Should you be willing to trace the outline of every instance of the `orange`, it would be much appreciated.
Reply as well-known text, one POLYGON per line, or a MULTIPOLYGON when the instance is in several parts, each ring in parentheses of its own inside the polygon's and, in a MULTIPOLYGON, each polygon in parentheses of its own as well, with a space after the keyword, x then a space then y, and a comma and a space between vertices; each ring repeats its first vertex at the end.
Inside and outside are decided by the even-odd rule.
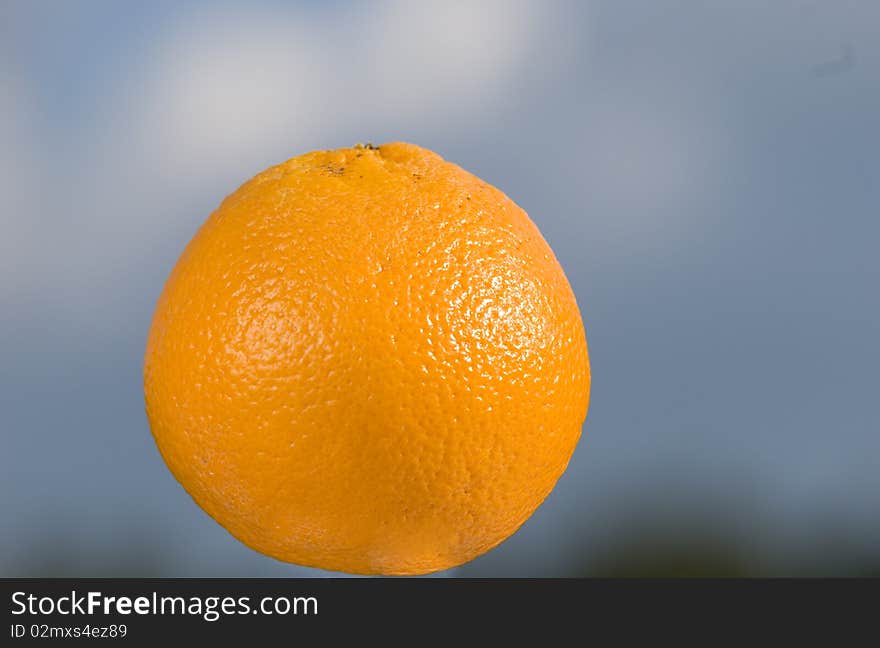
POLYGON ((590 376, 585 335, 576 300, 558 261, 527 214, 500 191, 431 152, 405 142, 309 153, 264 171, 226 198, 186 247, 159 299, 146 346, 144 377, 147 413, 158 448, 174 476, 209 515, 250 548, 284 561, 358 574, 420 574, 453 567, 484 553, 512 534, 545 499, 566 467, 579 438, 588 407, 590 376))

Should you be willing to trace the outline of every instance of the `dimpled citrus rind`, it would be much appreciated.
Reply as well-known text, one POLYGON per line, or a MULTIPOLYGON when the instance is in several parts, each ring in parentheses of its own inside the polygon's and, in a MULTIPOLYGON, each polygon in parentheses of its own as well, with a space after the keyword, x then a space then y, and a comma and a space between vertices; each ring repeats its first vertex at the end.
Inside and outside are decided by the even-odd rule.
POLYGON ((224 200, 184 250, 159 299, 147 342, 144 377, 147 413, 158 448, 171 471, 198 504, 234 536, 253 549, 283 561, 357 574, 421 574, 453 567, 481 555, 511 535, 543 501, 565 469, 578 440, 589 402, 590 376, 586 342, 579 310, 562 268, 528 215, 501 192, 433 153, 410 144, 394 144, 308 153, 262 172, 224 200))

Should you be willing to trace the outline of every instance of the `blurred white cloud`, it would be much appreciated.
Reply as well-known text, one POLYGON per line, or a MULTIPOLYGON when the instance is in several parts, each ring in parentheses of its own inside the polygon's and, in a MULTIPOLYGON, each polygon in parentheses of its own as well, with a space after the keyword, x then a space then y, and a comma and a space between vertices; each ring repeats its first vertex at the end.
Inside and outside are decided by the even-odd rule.
POLYGON ((171 31, 157 41, 155 54, 149 58, 144 85, 125 88, 131 92, 125 103, 131 111, 130 127, 135 131, 146 164, 155 165, 167 174, 205 175, 216 165, 227 166, 249 153, 262 149, 287 132, 312 132, 320 122, 321 111, 333 75, 322 49, 331 50, 319 37, 320 30, 309 24, 314 18, 264 10, 260 13, 244 11, 203 15, 194 12, 177 22, 171 31))
MULTIPOLYGON (((110 287, 130 280, 131 272, 150 263, 155 247, 170 236, 190 234, 208 213, 181 214, 181 202, 211 193, 215 205, 227 193, 260 169, 309 149, 338 147, 386 133, 402 139, 425 128, 434 133, 478 128, 504 106, 513 106, 511 85, 556 12, 552 4, 496 0, 477 3, 435 0, 417 3, 398 1, 355 6, 343 14, 313 6, 257 6, 195 7, 180 11, 129 65, 125 76, 115 80, 102 101, 100 125, 76 156, 76 167, 60 173, 43 211, 53 218, 54 245, 49 263, 33 265, 34 280, 54 283, 56 308, 66 306, 66 316, 89 324, 101 294, 119 294, 110 287)), ((6 241, 20 253, 45 253, 35 229, 18 226, 15 241, 6 241)), ((3 176, 11 188, 3 200, 17 200, 29 182, 18 177, 26 170, 19 161, 6 162, 17 172, 3 176)), ((16 113, 3 124, 19 140, 29 132, 23 122, 28 110, 10 104, 3 111, 16 113)), ((0 156, 39 150, 31 141, 14 141, 0 156)), ((42 217, 30 203, 20 223, 34 223, 42 217)), ((26 94, 17 89, 4 93, 8 102, 20 101, 26 94)), ((10 273, 5 273, 3 300, 10 299, 10 273)), ((49 169, 59 162, 47 159, 49 169)))
POLYGON ((269 151, 293 155, 302 147, 330 146, 358 130, 368 138, 372 132, 403 131, 414 124, 439 122, 449 127, 457 120, 474 120, 498 104, 539 34, 543 23, 542 4, 494 0, 480 3, 439 1, 414 3, 401 1, 360 6, 343 20, 337 15, 301 7, 192 12, 177 22, 165 37, 158 40, 156 56, 150 57, 144 85, 129 88, 133 94, 126 101, 134 114, 126 126, 138 133, 150 164, 160 164, 166 173, 216 173, 217 165, 238 167, 242 159, 263 161, 269 151))
POLYGON ((420 3, 398 0, 383 6, 366 26, 364 47, 367 69, 355 64, 351 82, 357 85, 360 93, 374 93, 391 109, 390 118, 410 121, 422 119, 459 118, 472 112, 491 109, 504 93, 505 87, 523 67, 523 61, 535 45, 549 16, 552 5, 518 1, 492 0, 480 2, 434 0, 420 3))

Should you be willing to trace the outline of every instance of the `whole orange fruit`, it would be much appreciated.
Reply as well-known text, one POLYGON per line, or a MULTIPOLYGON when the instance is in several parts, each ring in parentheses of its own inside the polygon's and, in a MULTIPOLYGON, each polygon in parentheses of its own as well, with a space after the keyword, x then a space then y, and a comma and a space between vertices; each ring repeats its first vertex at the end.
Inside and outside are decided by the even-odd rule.
POLYGON ((558 261, 527 214, 501 192, 431 152, 410 144, 391 144, 309 153, 264 171, 226 198, 189 243, 169 278, 157 306, 147 343, 144 372, 146 409, 157 446, 173 474, 203 509, 247 546, 281 560, 333 570, 365 574, 420 574, 456 566, 487 551, 512 534, 544 500, 566 467, 580 435, 589 400, 590 376, 586 341, 577 303, 558 261))

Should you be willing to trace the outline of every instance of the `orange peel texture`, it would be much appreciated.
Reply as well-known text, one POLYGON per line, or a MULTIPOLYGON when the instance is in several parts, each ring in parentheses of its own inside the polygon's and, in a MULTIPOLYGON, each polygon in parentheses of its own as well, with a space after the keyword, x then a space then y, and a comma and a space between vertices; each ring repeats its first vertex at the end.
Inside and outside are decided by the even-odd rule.
POLYGON ((514 533, 545 499, 565 469, 580 436, 589 401, 590 375, 587 346, 579 309, 560 264, 528 215, 503 193, 430 151, 403 142, 305 154, 262 172, 225 199, 189 243, 170 276, 157 305, 146 348, 144 378, 147 413, 156 443, 171 472, 203 509, 245 545, 282 561, 359 574, 421 574, 454 567, 486 552, 514 533))

